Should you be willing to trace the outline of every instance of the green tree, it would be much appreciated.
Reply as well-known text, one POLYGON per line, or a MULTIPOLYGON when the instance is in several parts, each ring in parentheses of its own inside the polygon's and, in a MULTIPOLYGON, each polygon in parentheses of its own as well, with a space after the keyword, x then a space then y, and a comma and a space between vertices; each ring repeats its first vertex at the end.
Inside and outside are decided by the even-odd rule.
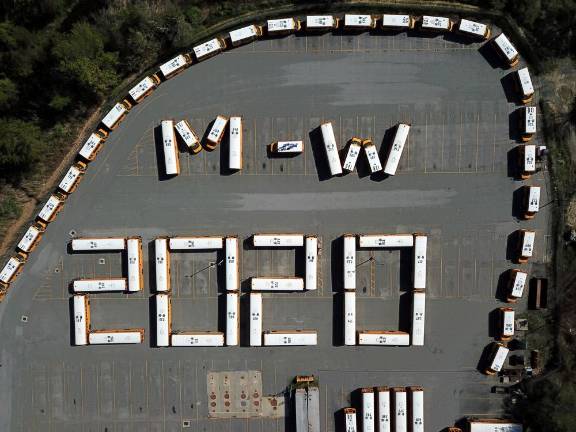
POLYGON ((15 173, 22 171, 28 171, 38 160, 43 150, 44 146, 42 139, 42 134, 40 128, 35 124, 16 119, 11 119, 5 118, 0 120, 0 135, 2 138, 0 141, 0 172, 15 173))
POLYGON ((8 78, 3 78, 5 79, 0 79, 0 109, 5 110, 11 107, 18 98, 18 90, 16 84, 8 78))

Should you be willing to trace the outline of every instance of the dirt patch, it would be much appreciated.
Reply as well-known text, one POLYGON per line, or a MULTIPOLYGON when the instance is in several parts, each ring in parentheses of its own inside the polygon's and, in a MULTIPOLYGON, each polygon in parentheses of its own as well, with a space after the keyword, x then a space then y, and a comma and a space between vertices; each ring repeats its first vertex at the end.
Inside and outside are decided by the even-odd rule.
POLYGON ((568 208, 566 214, 566 224, 572 229, 576 229, 576 200, 572 200, 568 206, 568 208))

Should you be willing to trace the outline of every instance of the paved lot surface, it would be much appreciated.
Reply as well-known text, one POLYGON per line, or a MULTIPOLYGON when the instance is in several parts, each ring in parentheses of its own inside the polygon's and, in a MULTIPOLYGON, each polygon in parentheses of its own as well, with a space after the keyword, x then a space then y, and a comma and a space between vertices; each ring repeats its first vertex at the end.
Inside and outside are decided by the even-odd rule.
MULTIPOLYGON (((362 386, 424 385, 426 430, 437 431, 465 415, 499 415, 501 398, 489 392, 494 382, 476 371, 482 349, 490 342, 488 313, 501 305, 495 296, 502 273, 513 266, 506 258, 507 235, 523 226, 537 230, 536 263, 550 258, 547 207, 531 222, 520 222, 513 217, 513 192, 523 185, 508 176, 508 152, 516 145, 510 138, 510 114, 517 107, 508 101, 501 81, 509 72, 493 67, 478 51, 479 46, 440 37, 384 36, 367 35, 295 37, 257 42, 197 65, 163 85, 132 112, 112 136, 32 256, 0 310, 1 365, 0 370, 0 430, 21 431, 285 431, 292 426, 283 420, 208 420, 206 375, 208 371, 261 370, 264 394, 280 394, 295 374, 313 373, 320 378, 323 431, 336 431, 334 412, 351 404, 350 392, 362 386), (265 231, 317 233, 322 245, 320 286, 316 293, 264 295, 264 329, 311 328, 319 331, 319 346, 304 348, 154 348, 149 343, 151 282, 148 261, 156 235, 237 234, 242 238, 265 231), (417 232, 429 233, 426 346, 402 348, 341 347, 340 234, 351 232, 417 232), (122 257, 119 253, 68 255, 66 245, 74 230, 78 236, 141 235, 144 241, 146 290, 130 296, 107 294, 92 297, 92 328, 145 327, 147 336, 142 346, 71 347, 68 282, 77 277, 122 275, 122 257), (153 132, 163 118, 188 119, 202 134, 216 114, 244 116, 244 171, 231 175, 222 168, 227 160, 220 150, 193 156, 180 152, 182 172, 178 178, 164 179, 153 132), (397 177, 385 179, 367 177, 365 166, 343 178, 326 179, 324 156, 312 132, 324 120, 332 120, 340 147, 353 135, 372 136, 380 148, 385 131, 400 120, 413 124, 397 177), (278 139, 305 139, 305 154, 291 159, 271 159, 265 146, 278 139)), ((398 251, 359 252, 358 258, 358 329, 404 329, 409 318, 410 256, 398 251)), ((173 254, 173 329, 223 330, 218 294, 223 290, 219 268, 209 265, 222 259, 217 253, 173 254)), ((241 278, 271 274, 293 275, 301 272, 301 252, 253 250, 245 246, 241 252, 241 278)), ((546 172, 540 172, 530 182, 547 187, 546 172)), ((541 203, 549 202, 545 187, 541 203)))

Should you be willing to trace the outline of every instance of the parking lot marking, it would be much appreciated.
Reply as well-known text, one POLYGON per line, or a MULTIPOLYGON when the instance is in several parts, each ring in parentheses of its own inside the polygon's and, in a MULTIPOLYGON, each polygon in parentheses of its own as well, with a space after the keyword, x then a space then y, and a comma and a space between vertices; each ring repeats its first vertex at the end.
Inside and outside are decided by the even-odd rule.
POLYGON ((476 140, 475 159, 475 171, 478 172, 478 167, 479 147, 479 135, 480 119, 480 115, 478 112, 476 115, 477 122, 476 123, 476 140))

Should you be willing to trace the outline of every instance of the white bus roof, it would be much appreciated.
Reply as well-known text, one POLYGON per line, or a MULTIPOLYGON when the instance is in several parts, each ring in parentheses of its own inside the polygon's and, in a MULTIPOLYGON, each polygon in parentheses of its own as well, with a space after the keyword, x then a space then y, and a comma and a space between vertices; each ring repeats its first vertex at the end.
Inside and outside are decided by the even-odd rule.
POLYGON ((536 169, 536 145, 524 145, 524 172, 534 172, 536 169))
POLYGON ((357 432, 357 428, 356 426, 357 422, 356 417, 356 413, 354 409, 352 407, 353 412, 345 412, 345 432, 357 432))
POLYGON ((379 432, 391 432, 390 403, 390 392, 388 388, 384 389, 379 387, 378 392, 378 418, 379 432))
POLYGON ((169 291, 169 273, 168 269, 169 263, 169 258, 167 248, 167 240, 163 238, 159 238, 155 240, 155 258, 156 262, 155 266, 156 280, 156 291, 162 292, 169 291))
POLYGON ((304 245, 304 234, 275 234, 254 234, 253 239, 253 247, 298 247, 304 245))
POLYGON ((470 432, 523 432, 523 426, 517 423, 502 421, 484 420, 480 422, 474 421, 469 421, 469 428, 470 432))
POLYGON ((287 331, 268 331, 263 333, 264 341, 264 346, 312 346, 317 345, 317 332, 307 330, 291 331, 285 330, 287 331))
POLYGON ((427 247, 427 236, 423 235, 414 235, 414 268, 413 285, 414 289, 426 289, 427 247))
POLYGON ((151 77, 145 77, 137 84, 133 88, 129 90, 129 94, 135 102, 137 101, 143 96, 151 89, 155 87, 156 85, 154 81, 151 77))
POLYGON ((87 297, 83 295, 73 295, 74 319, 74 328, 75 332, 74 337, 75 341, 75 345, 87 345, 88 341, 87 335, 88 329, 88 325, 86 312, 87 308, 87 297))
POLYGON ((448 17, 432 16, 422 16, 422 28, 428 29, 445 30, 450 30, 450 20, 448 17))
POLYGON ((524 125, 524 133, 528 133, 532 134, 536 133, 536 121, 537 117, 536 112, 536 106, 528 106, 524 108, 525 112, 524 119, 525 120, 524 125))
POLYGON ((238 293, 230 293, 230 292, 226 294, 226 345, 231 346, 238 345, 239 341, 239 297, 238 293))
POLYGON ((525 68, 518 69, 517 74, 523 96, 529 96, 533 94, 534 90, 528 67, 523 67, 525 68))
POLYGON ((276 152, 279 153, 299 153, 303 152, 304 147, 303 145, 303 141, 277 141, 276 152))
POLYGON ((12 256, 7 262, 4 267, 0 273, 0 281, 4 283, 9 283, 16 273, 18 269, 23 263, 16 258, 12 256))
POLYGON ((28 229, 21 239, 17 246, 21 250, 25 252, 29 252, 32 246, 40 236, 41 232, 36 226, 32 225, 28 229))
POLYGON ((359 235, 359 246, 362 248, 385 248, 389 247, 393 248, 404 247, 412 247, 414 244, 414 236, 411 234, 392 234, 388 235, 384 234, 377 234, 373 235, 359 235))
POLYGON ((171 346, 185 347, 190 346, 217 347, 224 345, 224 334, 221 332, 179 332, 171 335, 171 346))
POLYGON ((171 250, 191 250, 214 249, 223 249, 223 237, 219 236, 199 236, 197 237, 173 237, 169 239, 169 246, 171 250))
POLYGON ((207 138, 210 141, 214 143, 218 143, 221 139, 225 129, 227 122, 228 124, 228 118, 218 115, 215 120, 211 128, 207 138))
POLYGON ((280 32, 285 31, 296 30, 296 21, 292 18, 283 18, 281 19, 275 19, 267 21, 267 29, 269 33, 274 32, 280 32))
POLYGON ((468 20, 466 19, 461 19, 459 25, 458 30, 461 32, 483 37, 487 34, 487 27, 485 24, 468 20))
POLYGON ((424 346, 425 326, 425 293, 421 292, 413 292, 412 319, 412 326, 411 333, 412 345, 419 346, 424 346))
POLYGON ((128 281, 128 292, 134 292, 142 290, 142 274, 141 270, 142 266, 141 247, 141 240, 136 238, 129 238, 127 241, 127 259, 128 281))
POLYGON ((515 314, 514 310, 506 310, 502 312, 503 314, 503 327, 502 332, 503 336, 514 336, 514 326, 515 314))
POLYGON ((494 41, 499 49, 504 55, 508 61, 512 61, 518 56, 518 52, 504 33, 502 33, 494 39, 494 41))
POLYGON ((156 294, 156 346, 169 346, 170 326, 170 322, 171 317, 169 309, 170 299, 169 295, 165 294, 156 294))
POLYGON ((541 188, 537 186, 530 186, 529 188, 528 201, 528 209, 526 209, 530 212, 537 212, 539 211, 539 207, 541 188))
POLYGON ((331 121, 321 125, 321 130, 323 138, 325 150, 331 174, 332 176, 342 174, 342 168, 335 137, 331 121))
POLYGON ((127 282, 125 278, 111 278, 107 279, 78 279, 73 281, 73 292, 121 292, 126 290, 127 286, 127 282))
POLYGON ((331 28, 335 27, 335 18, 331 15, 326 15, 318 16, 306 16, 306 29, 314 29, 331 28))
POLYGON ((356 291, 345 291, 344 296, 344 344, 350 346, 356 345, 356 291))
POLYGON ((346 14, 345 13, 344 22, 345 27, 373 27, 373 19, 371 15, 346 14))
POLYGON ((534 244, 535 240, 535 232, 533 231, 524 231, 523 233, 522 244, 522 256, 525 257, 531 257, 533 253, 534 244))
POLYGON ((80 156, 88 160, 91 160, 96 149, 98 148, 102 141, 101 137, 95 133, 92 133, 86 141, 79 152, 80 156))
POLYGON ((238 116, 230 116, 229 133, 229 153, 228 157, 229 169, 242 169, 242 118, 238 116))
POLYGON ((165 120, 161 122, 164 161, 167 175, 174 175, 178 174, 179 168, 179 158, 174 130, 174 122, 171 120, 165 120))
POLYGON ((503 346, 499 345, 490 366, 490 369, 495 372, 499 372, 502 368, 509 352, 509 349, 503 346))
POLYGON ((410 125, 406 124, 399 124, 397 127, 396 133, 384 168, 384 172, 389 175, 395 175, 408 135, 410 129, 410 125))
POLYGON ((355 167, 360 150, 361 146, 357 143, 353 142, 349 145, 346 158, 343 165, 343 169, 352 172, 355 168, 355 167))
POLYGON ((184 120, 183 120, 175 124, 175 128, 178 133, 186 145, 191 148, 200 142, 196 134, 190 127, 188 123, 184 120))
POLYGON ((424 393, 422 389, 416 390, 411 390, 411 398, 412 404, 411 410, 412 414, 411 425, 412 425, 411 432, 424 432, 424 393))
POLYGON ((221 43, 218 38, 214 38, 197 46, 193 48, 194 53, 197 59, 200 59, 206 56, 219 52, 222 48, 221 43))
POLYGON ((229 32, 230 39, 233 44, 240 42, 244 40, 251 39, 259 36, 258 28, 254 25, 249 25, 229 32))
POLYGON ((52 218, 59 207, 63 203, 60 199, 52 194, 43 207, 40 211, 38 215, 39 218, 46 222, 50 222, 51 218, 52 218))
POLYGON ((511 296, 518 298, 522 297, 526 282, 527 278, 527 273, 520 271, 516 271, 514 274, 514 278, 511 292, 511 296))
POLYGON ((179 55, 160 66, 160 70, 166 78, 175 72, 182 68, 186 66, 187 62, 186 58, 182 55, 179 55))
POLYGON ((114 126, 127 111, 126 107, 121 103, 116 103, 111 109, 104 117, 102 120, 103 124, 111 130, 114 126))
POLYGON ((382 20, 382 25, 385 27, 395 27, 406 28, 410 27, 410 15, 392 14, 384 14, 382 20))
POLYGON ((80 169, 73 165, 69 169, 61 181, 58 187, 65 192, 70 192, 74 185, 77 181, 81 173, 80 169))
POLYGON ((105 237, 101 238, 80 238, 72 239, 71 243, 71 247, 72 251, 87 251, 96 250, 100 251, 115 250, 124 250, 126 246, 125 238, 121 237, 105 237))
POLYGON ((351 235, 344 235, 344 264, 343 268, 344 272, 344 289, 356 289, 356 237, 351 235))
POLYGON ((294 277, 280 277, 276 278, 268 277, 253 277, 251 280, 251 289, 254 291, 304 291, 304 282, 302 278, 294 277))
POLYGON ((395 432, 407 432, 407 394, 405 390, 398 391, 397 387, 394 391, 394 398, 395 432))
POLYGON ((371 173, 374 173, 382 170, 382 167, 376 146, 373 144, 364 146, 364 148, 367 158, 370 167, 371 173))
POLYGON ((262 294, 258 293, 250 293, 250 322, 249 326, 250 334, 250 346, 262 346, 262 323, 263 319, 262 312, 263 311, 262 304, 262 294))
POLYGON ((227 237, 225 240, 225 244, 226 262, 225 266, 226 274, 226 291, 237 291, 239 288, 238 256, 238 237, 227 237))
POLYGON ((124 330, 120 331, 116 330, 99 330, 89 332, 89 344, 138 344, 142 342, 142 333, 138 330, 124 330))
POLYGON ((368 389, 371 391, 362 392, 362 419, 363 431, 368 432, 374 432, 374 421, 375 415, 374 398, 374 394, 373 389, 368 389))
POLYGON ((306 278, 305 289, 309 291, 318 289, 317 288, 318 256, 318 240, 316 236, 307 236, 305 242, 306 246, 305 250, 306 254, 306 263, 305 272, 306 278))
POLYGON ((378 345, 401 346, 405 346, 409 345, 409 341, 410 337, 409 333, 402 332, 386 331, 368 332, 370 331, 362 331, 358 333, 358 345, 378 345))

